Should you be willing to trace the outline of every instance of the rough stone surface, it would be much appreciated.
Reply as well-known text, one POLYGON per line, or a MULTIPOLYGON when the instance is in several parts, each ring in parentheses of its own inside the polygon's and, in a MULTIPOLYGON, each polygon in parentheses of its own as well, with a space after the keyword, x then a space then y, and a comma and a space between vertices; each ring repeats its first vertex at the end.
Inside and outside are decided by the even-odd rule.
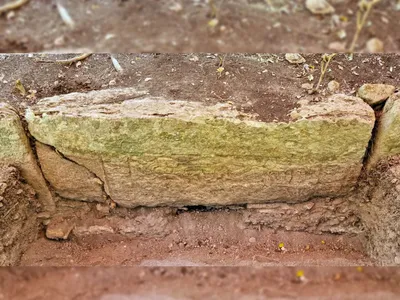
POLYGON ((318 103, 304 103, 290 115, 293 121, 286 123, 269 123, 257 121, 255 116, 237 111, 229 104, 220 104, 209 106, 197 102, 144 98, 109 104, 107 90, 92 93, 91 98, 103 100, 91 105, 79 100, 88 96, 77 95, 58 96, 41 100, 33 110, 28 110, 26 116, 31 134, 40 142, 52 146, 64 156, 95 173, 105 184, 105 190, 114 201, 123 206, 188 205, 222 205, 244 203, 261 203, 271 201, 299 202, 317 196, 336 195, 346 193, 355 185, 362 166, 362 159, 370 137, 374 122, 374 111, 359 98, 340 95, 335 95, 318 103), (101 103, 107 101, 107 106, 101 103))
POLYGON ((381 84, 364 84, 359 88, 358 92, 358 96, 368 103, 370 105, 374 105, 379 104, 384 101, 388 99, 394 92, 395 91, 395 87, 391 85, 381 84))
POLYGON ((329 2, 325 0, 306 0, 306 6, 308 10, 309 10, 314 14, 329 14, 335 12, 335 10, 333 6, 329 4, 329 2))
POLYGON ((105 201, 105 195, 103 195, 103 182, 96 176, 86 168, 64 158, 50 147, 36 141, 36 147, 37 153, 44 176, 55 190, 57 194, 65 198, 72 199, 77 199, 85 201, 95 201, 100 202, 105 201))
POLYGON ((0 102, 0 162, 6 164, 11 164, 15 166, 20 170, 21 174, 36 191, 39 200, 42 204, 45 210, 54 210, 54 203, 50 192, 43 177, 40 169, 37 163, 19 117, 17 113, 8 105, 0 102))
POLYGON ((400 94, 398 93, 392 95, 386 103, 381 116, 379 122, 378 128, 373 146, 371 155, 368 166, 371 167, 373 166, 382 159, 389 158, 396 155, 400 154, 400 94))

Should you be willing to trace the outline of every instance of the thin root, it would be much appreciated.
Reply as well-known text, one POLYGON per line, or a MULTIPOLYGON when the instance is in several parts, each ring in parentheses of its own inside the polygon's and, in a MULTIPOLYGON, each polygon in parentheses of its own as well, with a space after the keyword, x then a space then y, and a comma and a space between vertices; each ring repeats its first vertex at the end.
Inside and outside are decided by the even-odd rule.
POLYGON ((16 1, 7 3, 2 6, 0 6, 0 14, 13 10, 17 9, 28 2, 30 1, 28 0, 18 0, 16 1))

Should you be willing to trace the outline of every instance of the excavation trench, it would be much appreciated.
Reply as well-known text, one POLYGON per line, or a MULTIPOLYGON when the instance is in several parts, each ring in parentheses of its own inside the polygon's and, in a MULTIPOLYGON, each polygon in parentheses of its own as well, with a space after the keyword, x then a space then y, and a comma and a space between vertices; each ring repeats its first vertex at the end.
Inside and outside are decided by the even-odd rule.
MULTIPOLYGON (((38 238, 28 245, 17 240, 13 243, 14 249, 8 253, 24 253, 17 258, 13 254, 2 264, 37 265, 140 265, 153 266, 184 265, 188 266, 217 265, 344 265, 398 264, 396 241, 389 239, 385 250, 381 251, 382 232, 389 229, 396 231, 398 226, 393 214, 388 214, 392 221, 378 229, 376 220, 364 216, 372 211, 381 214, 375 205, 386 201, 388 206, 394 201, 390 186, 380 184, 368 177, 366 167, 378 128, 381 109, 374 111, 377 117, 363 162, 363 170, 356 189, 337 197, 316 197, 295 203, 273 202, 261 204, 233 205, 195 205, 158 208, 139 207, 135 208, 113 207, 113 202, 106 192, 103 181, 91 170, 64 155, 54 147, 34 141, 36 156, 57 204, 56 212, 52 214, 38 214, 43 229, 37 232, 38 238), (92 202, 74 202, 74 196, 64 197, 68 193, 48 178, 61 175, 49 173, 49 167, 56 170, 55 163, 74 165, 66 169, 85 173, 99 181, 102 199, 92 202), (50 167, 42 165, 49 153, 57 158, 50 167), (369 200, 371 193, 380 193, 380 199, 369 200), (369 234, 375 230, 375 235, 369 234)), ((393 175, 386 169, 374 172, 373 178, 393 175)), ((31 226, 36 229, 39 223, 31 221, 31 226)))
MULTIPOLYGON (((232 95, 240 95, 231 104, 192 93, 195 101, 178 100, 170 94, 157 94, 152 86, 147 89, 119 88, 43 98, 25 111, 26 133, 20 125, 20 117, 13 112, 0 119, 1 159, 0 201, 1 231, 0 265, 55 265, 59 266, 84 265, 175 265, 339 265, 348 266, 381 264, 390 265, 399 264, 400 144, 398 140, 399 95, 393 92, 374 110, 359 97, 336 94, 315 98, 307 93, 293 102, 289 96, 297 91, 289 89, 280 93, 266 89, 267 96, 260 93, 251 107, 242 100, 248 94, 240 94, 243 87, 232 85, 232 95), (35 161, 39 184, 17 172, 35 161), (30 136, 32 142, 9 138, 12 129, 15 136, 30 136), (283 99, 266 106, 261 102, 265 99, 283 99), (42 194, 36 194, 30 186, 41 188, 42 194), (42 197, 46 188, 52 199, 42 197)), ((261 74, 262 68, 240 57, 241 63, 261 74)), ((259 89, 260 82, 249 88, 251 92, 259 89)))

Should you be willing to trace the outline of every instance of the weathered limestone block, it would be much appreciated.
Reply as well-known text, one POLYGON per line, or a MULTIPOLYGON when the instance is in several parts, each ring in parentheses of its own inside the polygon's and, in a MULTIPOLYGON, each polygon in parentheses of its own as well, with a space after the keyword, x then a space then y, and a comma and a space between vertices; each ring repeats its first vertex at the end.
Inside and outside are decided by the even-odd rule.
POLYGON ((54 210, 54 203, 50 192, 43 177, 40 169, 33 154, 28 138, 27 138, 19 117, 12 107, 4 103, 0 103, 0 161, 1 163, 13 165, 19 169, 22 175, 30 185, 34 188, 37 193, 38 198, 42 204, 45 210, 54 210))
MULTIPOLYGON (((270 201, 299 202, 312 197, 343 194, 353 187, 360 173, 363 158, 374 123, 374 111, 359 98, 337 95, 318 103, 304 103, 291 114, 293 120, 287 123, 265 122, 258 121, 256 116, 239 112, 230 104, 205 105, 199 102, 164 100, 145 97, 110 103, 107 96, 109 91, 105 90, 86 94, 73 94, 43 99, 26 114, 29 130, 38 141, 56 148, 62 155, 95 173, 105 184, 105 190, 112 199, 121 205, 129 207, 141 205, 149 206, 162 205, 219 205, 245 203, 262 203, 270 201), (92 101, 80 101, 84 98, 92 101)), ((129 89, 134 96, 141 93, 129 89)), ((113 95, 119 92, 114 90, 113 95)))
POLYGON ((106 200, 106 198, 103 194, 103 182, 96 176, 86 168, 64 158, 50 147, 39 142, 36 142, 36 148, 38 157, 40 161, 42 171, 45 177, 53 188, 55 189, 56 193, 65 198, 72 199, 79 199, 85 201, 95 201, 102 202, 106 200))
POLYGON ((369 163, 369 167, 373 166, 382 159, 388 158, 400 154, 400 93, 396 93, 388 99, 385 105, 381 116, 379 122, 375 138, 369 163))

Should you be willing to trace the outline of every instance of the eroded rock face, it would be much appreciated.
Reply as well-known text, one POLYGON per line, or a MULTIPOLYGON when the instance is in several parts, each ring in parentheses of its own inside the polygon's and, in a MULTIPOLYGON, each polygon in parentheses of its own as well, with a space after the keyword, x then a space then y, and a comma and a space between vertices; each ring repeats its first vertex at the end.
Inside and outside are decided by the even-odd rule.
POLYGON ((400 93, 395 93, 397 94, 392 95, 386 103, 379 121, 379 125, 373 146, 372 152, 368 166, 371 168, 383 159, 387 159, 400 154, 400 93))
MULTIPOLYGON (((336 195, 348 192, 354 185, 360 173, 362 159, 369 140, 374 123, 374 111, 359 98, 337 95, 318 103, 303 103, 292 115, 293 121, 286 123, 269 123, 258 121, 256 116, 240 112, 228 103, 209 106, 196 102, 146 98, 121 100, 117 103, 110 103, 107 96, 110 91, 104 90, 85 95, 75 94, 42 99, 26 116, 31 134, 40 142, 54 147, 66 157, 91 171, 105 183, 105 190, 112 200, 125 207, 167 205, 219 205, 276 201, 297 202, 316 196, 336 195), (85 102, 88 97, 94 101, 85 102)), ((146 94, 131 89, 120 91, 133 96, 146 94)))
POLYGON ((54 210, 54 203, 50 192, 43 177, 35 158, 18 115, 12 108, 12 107, 4 103, 0 103, 0 163, 14 165, 20 170, 21 174, 34 189, 37 193, 37 195, 45 210, 54 210))

